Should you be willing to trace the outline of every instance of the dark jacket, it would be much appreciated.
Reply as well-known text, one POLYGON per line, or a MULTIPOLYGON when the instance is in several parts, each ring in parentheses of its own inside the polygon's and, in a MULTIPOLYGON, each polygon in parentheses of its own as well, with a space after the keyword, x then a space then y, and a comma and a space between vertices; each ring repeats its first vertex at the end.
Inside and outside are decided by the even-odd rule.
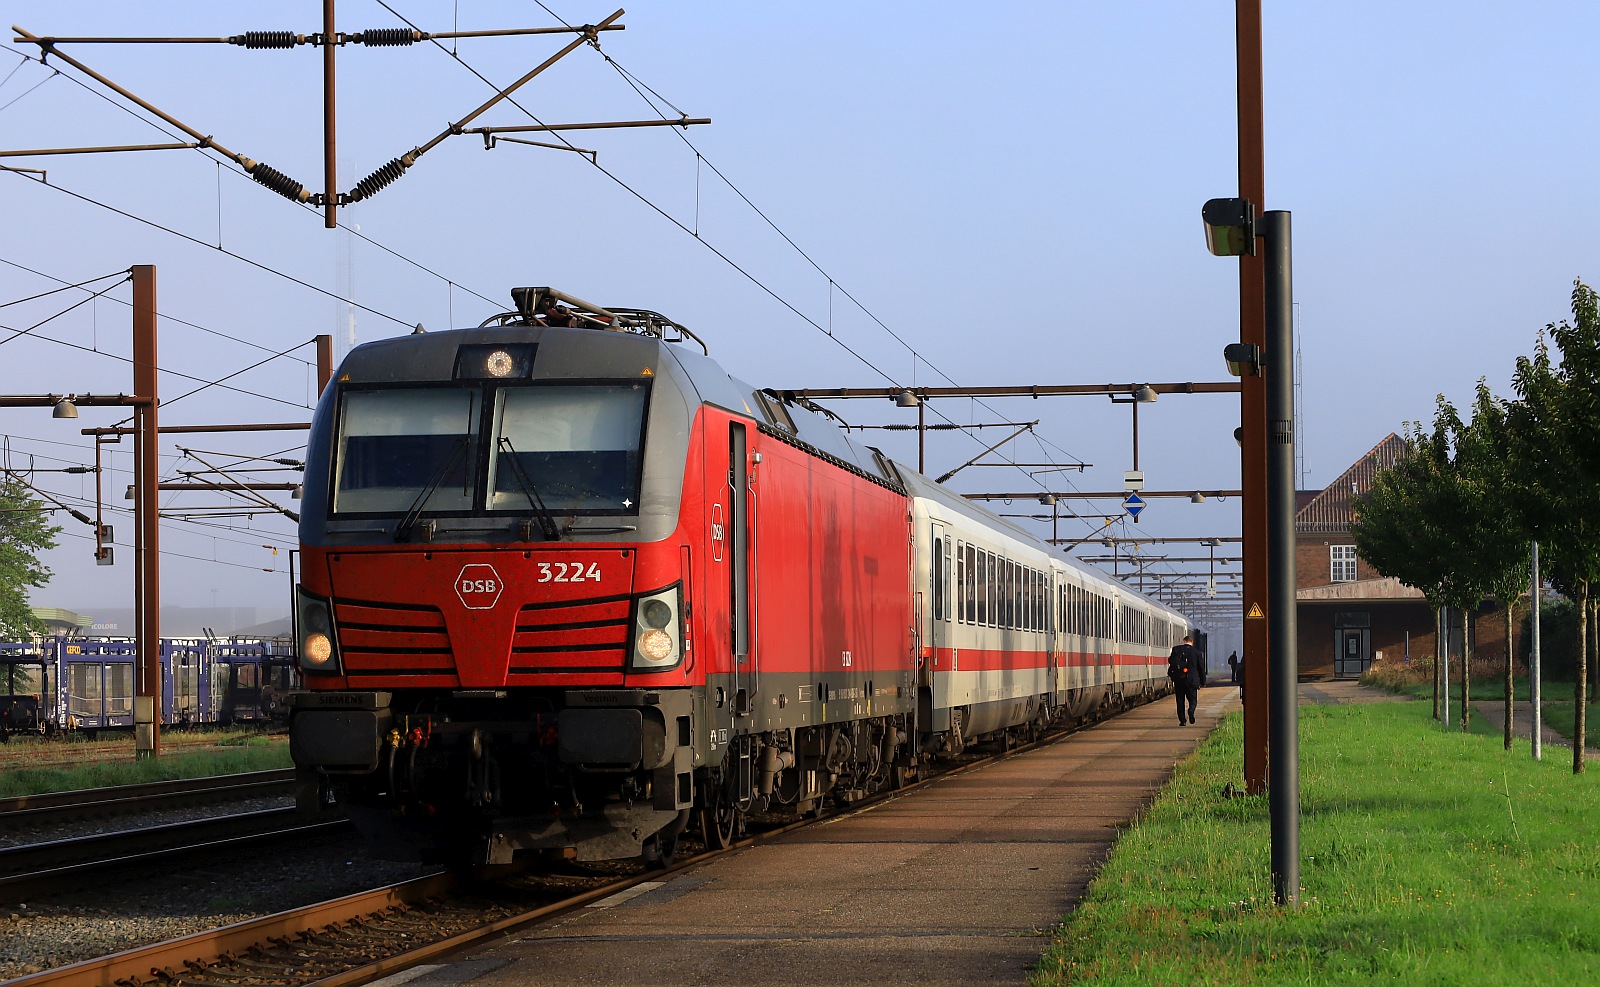
POLYGON ((1198 688, 1201 684, 1202 678, 1200 665, 1203 659, 1199 651, 1193 645, 1180 643, 1172 649, 1167 674, 1178 685, 1186 684, 1198 688))

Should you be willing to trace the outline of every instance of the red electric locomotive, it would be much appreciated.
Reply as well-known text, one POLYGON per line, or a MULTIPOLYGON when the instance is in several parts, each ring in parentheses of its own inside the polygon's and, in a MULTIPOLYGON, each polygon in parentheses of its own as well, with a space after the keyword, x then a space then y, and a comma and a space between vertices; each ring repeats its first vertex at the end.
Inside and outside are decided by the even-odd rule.
POLYGON ((667 859, 692 821, 712 847, 727 844, 749 811, 804 813, 896 785, 930 754, 1040 725, 1059 709, 1078 711, 1160 686, 1158 647, 1182 617, 1049 555, 1049 547, 860 445, 806 406, 741 383, 686 344, 694 335, 652 311, 601 308, 544 287, 514 290, 517 309, 470 330, 415 334, 356 347, 319 403, 311 430, 301 528, 303 567, 295 611, 306 690, 292 698, 291 745, 305 804, 336 802, 392 856, 498 864, 528 853, 667 859), (1106 623, 1077 627, 1077 595, 1092 583, 1104 591, 1106 623), (1149 641, 1118 634, 1109 619, 1115 609, 1145 628, 1149 641))

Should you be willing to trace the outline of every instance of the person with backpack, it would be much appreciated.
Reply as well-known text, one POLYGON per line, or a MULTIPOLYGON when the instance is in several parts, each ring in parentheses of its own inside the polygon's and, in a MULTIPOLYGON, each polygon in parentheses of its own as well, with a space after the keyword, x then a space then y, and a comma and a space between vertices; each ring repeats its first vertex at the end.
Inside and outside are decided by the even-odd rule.
POLYGON ((1194 715, 1198 700, 1198 692, 1201 682, 1201 655, 1193 645, 1191 636, 1186 635, 1180 644, 1173 647, 1169 660, 1168 675, 1174 683, 1179 725, 1195 723, 1194 715))

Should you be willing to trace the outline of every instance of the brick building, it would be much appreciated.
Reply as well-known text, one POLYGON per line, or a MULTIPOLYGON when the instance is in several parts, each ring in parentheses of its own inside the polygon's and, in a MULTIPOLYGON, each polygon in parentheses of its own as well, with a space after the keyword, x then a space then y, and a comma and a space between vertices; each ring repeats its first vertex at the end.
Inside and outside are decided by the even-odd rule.
MULTIPOLYGON (((1436 631, 1433 612, 1420 591, 1372 571, 1358 556, 1350 531, 1354 500, 1368 489, 1377 470, 1393 465, 1404 451, 1404 441, 1393 432, 1322 491, 1300 491, 1296 517, 1296 557, 1297 643, 1300 678, 1356 678, 1376 660, 1394 661, 1433 657, 1436 631)), ((1474 653, 1485 657, 1505 654, 1504 618, 1496 605, 1485 605, 1474 620, 1474 653)), ((1450 636, 1452 654, 1460 649, 1459 621, 1450 636)))

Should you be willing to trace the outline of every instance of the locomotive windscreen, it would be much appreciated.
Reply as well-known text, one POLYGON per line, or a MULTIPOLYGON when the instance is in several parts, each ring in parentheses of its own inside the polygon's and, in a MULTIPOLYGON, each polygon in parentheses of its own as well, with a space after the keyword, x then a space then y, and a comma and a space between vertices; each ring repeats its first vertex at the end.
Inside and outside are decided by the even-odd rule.
POLYGON ((341 405, 333 512, 339 514, 526 512, 537 498, 548 511, 564 513, 635 513, 640 495, 644 425, 649 390, 647 382, 628 381, 602 384, 535 383, 392 387, 346 390, 341 405))
POLYGON ((335 513, 405 513, 423 498, 422 509, 430 511, 461 511, 473 507, 472 482, 481 393, 477 388, 441 387, 403 387, 345 392, 342 405, 338 476, 333 506, 335 513))
POLYGON ((614 385, 540 385, 499 389, 496 407, 494 454, 490 466, 490 510, 527 510, 529 494, 523 487, 522 476, 528 478, 549 510, 557 512, 579 511, 626 512, 638 503, 642 463, 641 448, 648 387, 641 382, 614 385))

